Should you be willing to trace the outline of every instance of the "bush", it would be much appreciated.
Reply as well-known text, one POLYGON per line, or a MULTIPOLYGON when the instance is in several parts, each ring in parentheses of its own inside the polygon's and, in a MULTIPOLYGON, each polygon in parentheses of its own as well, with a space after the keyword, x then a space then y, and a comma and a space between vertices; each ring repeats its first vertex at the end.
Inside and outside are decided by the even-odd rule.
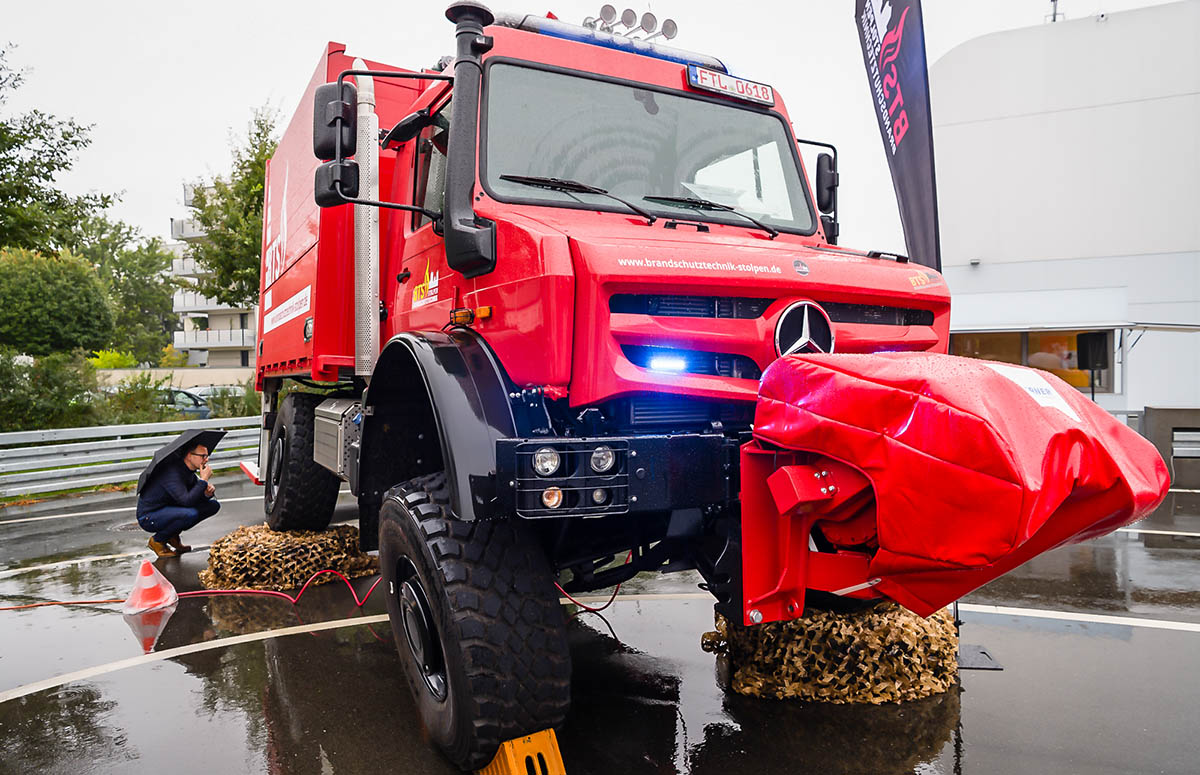
POLYGON ((107 393, 98 404, 97 408, 101 424, 108 425, 159 422, 176 419, 180 414, 162 401, 162 391, 169 386, 169 378, 154 379, 150 372, 142 372, 128 377, 120 382, 112 393, 107 393))
POLYGON ((114 350, 99 350, 94 357, 87 359, 92 366, 98 369, 114 369, 135 368, 137 365, 137 360, 131 352, 121 352, 114 350))
POLYGON ((220 390, 209 396, 207 400, 211 410, 211 418, 223 418, 253 416, 261 413, 261 398, 254 386, 255 381, 252 377, 247 379, 243 386, 244 393, 232 390, 220 390))
POLYGON ((162 350, 158 365, 162 368, 179 368, 187 366, 187 355, 175 349, 173 344, 167 344, 162 350))
POLYGON ((0 432, 83 426, 97 424, 98 410, 96 402, 97 384, 95 370, 86 360, 82 351, 52 354, 35 359, 20 355, 13 350, 0 348, 0 428, 0 432))

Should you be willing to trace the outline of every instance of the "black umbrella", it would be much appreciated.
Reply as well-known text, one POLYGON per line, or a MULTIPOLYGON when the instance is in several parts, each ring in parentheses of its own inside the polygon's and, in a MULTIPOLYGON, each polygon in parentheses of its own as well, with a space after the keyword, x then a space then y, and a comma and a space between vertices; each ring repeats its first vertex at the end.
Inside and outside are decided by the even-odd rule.
POLYGON ((137 493, 141 492, 153 476, 164 463, 171 459, 181 459, 187 451, 199 445, 203 445, 212 453, 216 446, 227 432, 223 430, 189 429, 156 451, 151 461, 139 477, 137 485, 137 493))

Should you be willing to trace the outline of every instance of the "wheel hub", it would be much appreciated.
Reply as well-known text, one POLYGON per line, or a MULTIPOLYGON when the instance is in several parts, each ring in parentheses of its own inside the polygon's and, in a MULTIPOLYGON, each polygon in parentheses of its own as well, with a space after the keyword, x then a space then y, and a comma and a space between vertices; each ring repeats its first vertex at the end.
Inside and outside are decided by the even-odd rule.
POLYGON ((273 504, 277 498, 281 488, 283 467, 283 457, 286 445, 285 433, 281 430, 271 447, 268 460, 268 475, 267 479, 268 497, 273 504))
MULTIPOLYGON (((397 595, 405 637, 413 660, 432 695, 439 701, 446 699, 447 682, 440 640, 436 626, 431 617, 427 598, 414 569, 400 585, 397 595)), ((401 565, 408 565, 406 560, 401 565)))

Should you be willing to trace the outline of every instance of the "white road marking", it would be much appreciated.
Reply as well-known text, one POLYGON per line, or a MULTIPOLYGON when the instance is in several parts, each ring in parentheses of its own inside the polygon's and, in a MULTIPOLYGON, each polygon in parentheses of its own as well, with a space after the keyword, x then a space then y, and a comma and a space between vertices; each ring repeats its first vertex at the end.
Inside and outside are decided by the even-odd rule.
MULTIPOLYGON (((83 512, 73 512, 22 518, 0 521, 0 526, 6 525, 67 518, 91 516, 136 511, 136 505, 83 512)), ((263 495, 253 495, 219 499, 222 504, 227 503, 262 500, 263 495)), ((349 491, 343 490, 339 492, 339 497, 349 495, 349 491)))
POLYGON ((961 603, 960 610, 975 613, 992 614, 1113 625, 1190 632, 1200 632, 1200 623, 1083 613, 961 603))
MULTIPOLYGON (((85 557, 48 564, 9 569, 0 571, 0 580, 35 571, 50 570, 104 560, 138 557, 150 558, 154 556, 153 552, 148 549, 143 549, 137 551, 125 553, 85 557)), ((191 551, 196 553, 207 551, 211 545, 193 547, 191 551)))
MULTIPOLYGON (((44 570, 50 570, 104 560, 138 557, 151 558, 154 553, 147 548, 135 551, 116 554, 83 557, 48 564, 0 570, 0 580, 35 571, 44 570)), ((211 549, 211 544, 192 547, 192 553, 199 553, 211 549)), ((352 524, 352 520, 331 522, 331 525, 352 524)))
POLYGON ((1200 532, 1174 531, 1133 528, 1119 528, 1116 532, 1139 534, 1166 535, 1172 536, 1195 537, 1200 537, 1200 532))
POLYGON ((1171 493, 1200 494, 1200 489, 1171 488, 1167 491, 1171 493))
MULTIPOLYGON (((5 525, 67 518, 72 517, 80 517, 136 511, 136 506, 131 506, 83 512, 76 512, 39 516, 0 521, 0 526, 5 525)), ((221 499, 221 503, 237 502, 262 499, 262 495, 221 499)))
POLYGON ((278 637, 367 624, 386 622, 388 617, 384 614, 350 618, 296 626, 211 640, 137 656, 60 675, 44 680, 23 685, 0 693, 0 703, 23 697, 36 692, 57 687, 72 682, 86 680, 127 668, 160 661, 199 652, 278 637))
MULTIPOLYGON (((239 644, 266 640, 272 638, 345 627, 387 622, 386 613, 372 616, 354 617, 305 625, 299 625, 207 641, 141 655, 56 676, 0 692, 0 703, 76 681, 86 680, 130 667, 157 662, 176 657, 239 644)), ((1189 632, 1200 632, 1200 623, 1161 620, 963 603, 959 610, 974 613, 993 614, 1189 632)), ((618 596, 616 601, 673 600, 713 599, 706 592, 691 593, 636 593, 618 596)), ((578 597, 579 602, 602 602, 608 600, 606 595, 578 597)), ((560 602, 568 603, 564 597, 560 602)))

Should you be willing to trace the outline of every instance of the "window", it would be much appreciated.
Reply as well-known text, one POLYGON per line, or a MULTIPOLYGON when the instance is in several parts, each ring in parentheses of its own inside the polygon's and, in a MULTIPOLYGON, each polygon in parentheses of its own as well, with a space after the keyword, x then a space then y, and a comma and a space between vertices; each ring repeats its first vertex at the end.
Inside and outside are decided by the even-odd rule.
MULTIPOLYGON (((950 339, 950 354, 1028 366, 1049 372, 1082 391, 1090 391, 1093 372, 1079 368, 1079 335, 1092 332, 1076 331, 1047 331, 1043 332, 993 332, 953 334, 950 339)), ((1096 392, 1114 392, 1113 363, 1114 340, 1112 331, 1105 331, 1105 347, 1108 354, 1108 367, 1094 370, 1096 392)))
MULTIPOLYGON (((444 207, 447 153, 449 134, 450 102, 446 102, 434 115, 430 125, 424 128, 417 137, 415 184, 413 202, 415 206, 441 212, 444 207)), ((414 231, 432 220, 422 213, 414 213, 413 227, 414 231)))
POLYGON ((733 214, 643 199, 647 196, 699 198, 729 206, 780 229, 811 233, 813 218, 798 169, 792 140, 779 114, 728 102, 643 88, 631 83, 619 83, 503 63, 489 65, 485 110, 486 154, 481 160, 485 184, 498 198, 588 209, 624 210, 603 195, 539 189, 500 179, 505 175, 563 178, 602 188, 664 217, 718 222, 746 226, 746 219, 733 214))
POLYGON ((240 350, 240 365, 243 367, 247 367, 250 365, 249 360, 249 350, 240 350))

